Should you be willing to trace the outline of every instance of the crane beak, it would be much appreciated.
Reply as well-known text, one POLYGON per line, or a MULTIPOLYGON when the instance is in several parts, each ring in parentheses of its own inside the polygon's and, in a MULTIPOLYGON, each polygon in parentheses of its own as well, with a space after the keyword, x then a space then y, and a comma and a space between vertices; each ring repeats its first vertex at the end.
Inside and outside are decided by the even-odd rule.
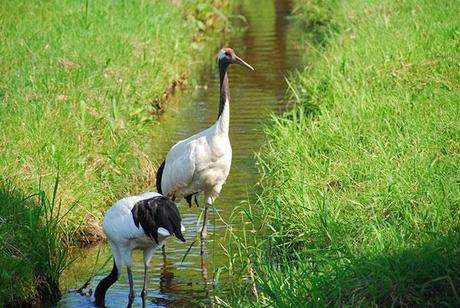
POLYGON ((235 55, 235 62, 238 64, 248 68, 254 71, 254 68, 239 57, 235 55))

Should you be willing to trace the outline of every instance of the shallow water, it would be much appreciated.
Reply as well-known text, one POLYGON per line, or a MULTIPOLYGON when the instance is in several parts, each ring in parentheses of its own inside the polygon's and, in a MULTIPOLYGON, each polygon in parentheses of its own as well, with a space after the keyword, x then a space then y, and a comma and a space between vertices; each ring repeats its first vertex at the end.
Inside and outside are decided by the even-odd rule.
MULTIPOLYGON (((199 245, 193 246, 183 263, 182 259, 191 244, 197 237, 197 222, 203 209, 193 206, 189 209, 184 200, 179 207, 186 230, 184 235, 187 240, 185 244, 174 239, 167 240, 165 256, 159 250, 152 260, 149 271, 149 283, 148 306, 194 306, 198 304, 208 304, 212 295, 216 288, 225 289, 226 276, 222 274, 216 282, 215 277, 227 260, 221 246, 225 246, 224 236, 226 227, 223 221, 229 222, 232 211, 236 206, 244 206, 244 201, 253 198, 257 179, 254 155, 259 149, 264 140, 262 129, 271 112, 282 112, 286 106, 285 94, 287 86, 284 77, 286 73, 300 67, 303 60, 297 47, 300 36, 287 18, 292 8, 290 1, 242 1, 235 13, 244 16, 247 22, 245 31, 231 38, 226 45, 233 47, 237 54, 253 66, 256 71, 251 71, 239 66, 231 66, 229 70, 231 101, 231 114, 230 135, 233 151, 232 169, 220 195, 215 202, 215 213, 210 209, 209 235, 203 260, 201 259, 199 245)), ((209 59, 210 65, 204 68, 196 89, 189 94, 179 97, 177 102, 162 116, 160 124, 156 127, 152 137, 152 159, 161 162, 169 149, 174 143, 208 127, 215 121, 218 111, 218 92, 219 82, 215 59, 209 59)), ((64 284, 69 289, 78 289, 91 276, 97 257, 100 265, 110 254, 110 248, 105 244, 75 253, 78 258, 66 274, 64 284)), ((89 294, 101 279, 110 271, 112 264, 111 260, 83 291, 83 295, 76 292, 69 292, 63 295, 57 307, 80 307, 91 306, 89 294)), ((127 304, 128 286, 125 269, 120 279, 107 293, 106 301, 107 307, 119 307, 127 304)), ((135 306, 140 306, 141 302, 139 295, 142 288, 143 276, 143 267, 141 254, 135 251, 133 271, 136 294, 135 306)))

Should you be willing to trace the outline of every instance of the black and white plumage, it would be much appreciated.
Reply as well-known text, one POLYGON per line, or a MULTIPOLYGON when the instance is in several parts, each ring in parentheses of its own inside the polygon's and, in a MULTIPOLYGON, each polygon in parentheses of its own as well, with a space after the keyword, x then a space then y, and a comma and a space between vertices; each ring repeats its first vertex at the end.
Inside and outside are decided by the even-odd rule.
POLYGON ((163 242, 169 237, 173 235, 185 242, 182 232, 185 230, 181 222, 180 214, 175 203, 168 198, 160 194, 154 192, 150 192, 137 196, 131 196, 120 200, 113 205, 106 213, 103 224, 103 229, 111 246, 114 259, 113 269, 109 275, 100 281, 95 291, 95 296, 96 306, 101 307, 105 307, 105 295, 109 287, 114 284, 119 277, 124 264, 127 268, 130 289, 129 296, 128 307, 131 307, 134 299, 134 289, 131 269, 132 265, 132 254, 133 250, 138 249, 143 251, 144 263, 144 287, 141 294, 144 305, 147 291, 147 269, 153 254, 157 248, 162 246, 163 242))
POLYGON ((170 150, 157 173, 156 185, 159 192, 179 202, 184 197, 191 206, 191 196, 195 196, 200 193, 204 193, 205 199, 205 210, 201 238, 206 238, 207 232, 207 208, 214 203, 222 188, 230 171, 232 156, 232 150, 229 138, 230 105, 229 85, 227 71, 230 64, 239 64, 253 70, 251 66, 237 56, 232 48, 224 48, 219 53, 218 60, 220 83, 220 101, 218 118, 211 127, 175 144, 170 150))

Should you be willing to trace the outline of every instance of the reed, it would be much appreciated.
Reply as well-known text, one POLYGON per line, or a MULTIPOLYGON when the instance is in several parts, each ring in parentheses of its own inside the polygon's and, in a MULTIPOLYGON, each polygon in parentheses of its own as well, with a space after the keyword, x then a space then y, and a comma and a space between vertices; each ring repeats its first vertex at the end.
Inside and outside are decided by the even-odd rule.
POLYGON ((59 280, 62 273, 72 261, 68 256, 70 242, 62 224, 63 220, 72 208, 71 206, 64 212, 58 196, 59 177, 56 177, 50 195, 41 189, 35 194, 28 196, 9 183, 3 181, 0 187, 0 216, 2 220, 0 226, 0 236, 2 240, 0 244, 0 265, 1 269, 0 282, 0 304, 39 303, 44 300, 53 302, 60 297, 59 280))

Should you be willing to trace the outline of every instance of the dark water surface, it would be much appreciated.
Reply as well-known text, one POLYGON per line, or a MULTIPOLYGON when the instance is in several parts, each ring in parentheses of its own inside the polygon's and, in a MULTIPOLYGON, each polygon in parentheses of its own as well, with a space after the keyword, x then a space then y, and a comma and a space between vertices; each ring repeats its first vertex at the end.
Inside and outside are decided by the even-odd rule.
MULTIPOLYGON (((181 261, 189 246, 197 238, 198 222, 203 208, 193 207, 189 209, 184 200, 179 208, 186 228, 185 236, 187 243, 182 243, 173 239, 167 240, 165 257, 159 250, 152 259, 149 272, 149 286, 148 303, 149 307, 164 306, 192 306, 210 303, 210 297, 216 288, 224 289, 226 280, 225 274, 221 274, 216 284, 213 283, 216 273, 228 262, 221 248, 226 246, 224 238, 226 227, 222 220, 229 222, 231 213, 235 206, 245 206, 240 203, 254 196, 254 188, 257 178, 254 155, 259 149, 264 140, 262 129, 270 113, 283 111, 286 106, 285 95, 287 86, 284 77, 287 72, 299 68, 302 62, 297 46, 300 40, 300 35, 286 18, 292 9, 290 1, 243 1, 235 12, 247 18, 246 30, 230 39, 227 45, 233 47, 238 55, 244 59, 255 68, 254 72, 239 66, 230 66, 229 73, 231 100, 230 105, 231 111, 230 137, 233 150, 233 158, 231 171, 220 195, 215 202, 215 213, 210 208, 209 237, 207 243, 205 257, 201 260, 199 245, 195 245, 190 251, 184 262, 181 261)), ((161 162, 169 149, 175 143, 210 126, 215 121, 218 111, 218 92, 219 82, 215 59, 211 58, 209 66, 205 68, 195 90, 190 94, 179 97, 177 103, 170 107, 153 133, 151 141, 151 159, 161 162)), ((110 248, 104 244, 92 249, 85 249, 64 277, 63 285, 71 290, 78 288, 91 276, 97 257, 100 265, 110 254, 110 248)), ((65 293, 57 307, 87 307, 92 305, 88 293, 95 288, 100 279, 107 275, 113 265, 111 259, 103 272, 96 276, 84 291, 85 295, 74 292, 65 293)), ((124 268, 120 280, 107 292, 106 302, 108 307, 126 307, 128 295, 128 285, 126 272, 124 268)), ((143 281, 143 267, 141 253, 135 251, 133 271, 136 295, 135 306, 141 305, 140 293, 143 281)))

